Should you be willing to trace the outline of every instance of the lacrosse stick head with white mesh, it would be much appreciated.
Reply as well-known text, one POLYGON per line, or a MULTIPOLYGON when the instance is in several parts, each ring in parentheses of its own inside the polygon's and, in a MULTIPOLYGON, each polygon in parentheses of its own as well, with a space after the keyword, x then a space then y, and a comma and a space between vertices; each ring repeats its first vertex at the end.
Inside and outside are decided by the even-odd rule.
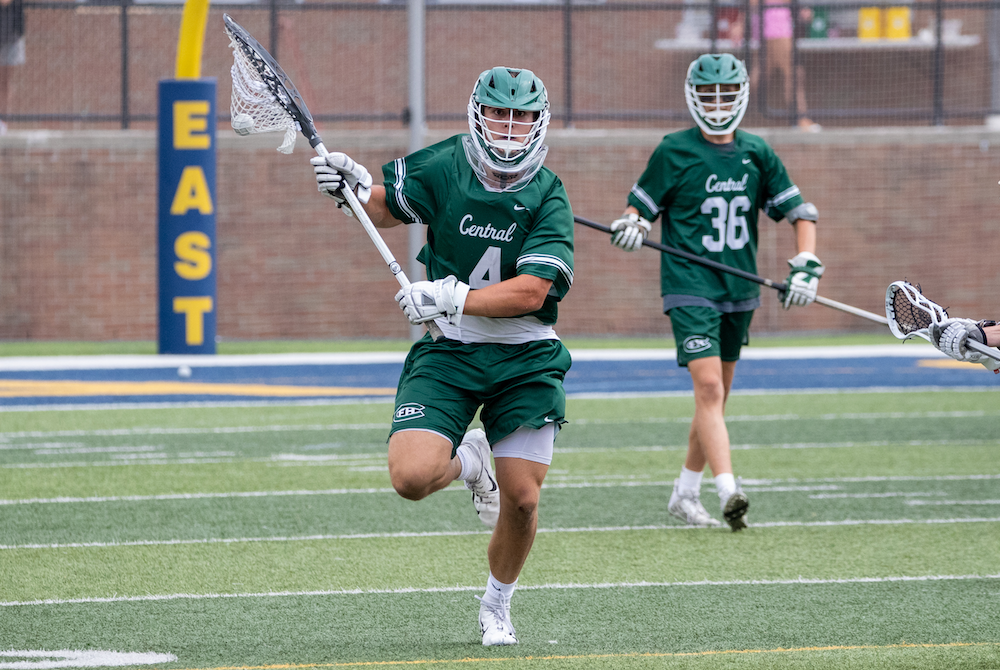
POLYGON ((294 85, 278 64, 251 34, 226 14, 224 18, 226 32, 229 37, 235 61, 232 67, 231 124, 237 134, 244 135, 280 131, 285 133, 283 141, 278 150, 287 154, 293 151, 297 131, 303 132, 314 147, 321 142, 315 129, 311 115, 294 85))
POLYGON ((949 317, 945 309, 922 295, 919 284, 915 286, 905 281, 896 281, 887 286, 885 301, 886 316, 890 330, 895 337, 902 340, 918 337, 931 341, 928 329, 932 324, 940 324, 949 317))

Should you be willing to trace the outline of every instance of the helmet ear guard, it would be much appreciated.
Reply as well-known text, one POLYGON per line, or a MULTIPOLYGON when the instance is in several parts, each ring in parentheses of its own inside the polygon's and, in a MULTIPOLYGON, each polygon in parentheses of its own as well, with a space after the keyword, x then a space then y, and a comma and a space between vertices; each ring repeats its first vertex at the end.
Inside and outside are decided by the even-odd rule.
POLYGON ((493 191, 511 191, 523 188, 541 168, 547 151, 544 140, 550 115, 546 89, 540 79, 529 70, 504 67, 495 67, 480 74, 470 97, 467 109, 471 140, 465 143, 466 155, 477 176, 487 189, 493 191), (486 118, 483 111, 487 107, 509 111, 506 119, 486 118), (525 121, 515 118, 515 111, 530 113, 530 120, 525 121))
POLYGON ((685 99, 690 113, 701 130, 710 135, 724 135, 735 131, 746 112, 749 98, 749 80, 745 63, 730 54, 704 54, 695 59, 689 66, 685 80, 685 99), (703 87, 711 87, 707 92, 703 87))

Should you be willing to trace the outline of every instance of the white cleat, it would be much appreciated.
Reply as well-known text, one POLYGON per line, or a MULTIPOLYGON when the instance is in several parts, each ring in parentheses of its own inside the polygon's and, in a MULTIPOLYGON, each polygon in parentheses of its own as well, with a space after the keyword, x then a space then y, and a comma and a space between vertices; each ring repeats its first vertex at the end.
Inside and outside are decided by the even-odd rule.
POLYGON ((683 521, 690 526, 702 528, 715 527, 720 527, 722 523, 710 515, 701 503, 697 494, 694 490, 682 490, 679 486, 679 481, 675 480, 673 490, 668 505, 668 512, 673 516, 683 521))
POLYGON ((477 478, 465 482, 466 487, 472 492, 473 503, 481 521, 490 528, 495 528, 498 520, 500 508, 500 498, 499 489, 490 462, 491 450, 484 431, 480 429, 475 429, 466 433, 461 444, 471 446, 470 451, 479 456, 481 464, 477 478))
POLYGON ((481 603, 479 615, 479 621, 482 634, 482 646, 497 646, 518 644, 518 640, 513 626, 510 619, 510 601, 501 598, 500 604, 494 605, 477 596, 481 603))
POLYGON ((726 521, 731 526, 733 533, 747 528, 747 519, 746 517, 749 506, 749 502, 747 497, 743 492, 739 480, 737 480, 736 487, 734 491, 726 498, 720 501, 723 515, 726 521))

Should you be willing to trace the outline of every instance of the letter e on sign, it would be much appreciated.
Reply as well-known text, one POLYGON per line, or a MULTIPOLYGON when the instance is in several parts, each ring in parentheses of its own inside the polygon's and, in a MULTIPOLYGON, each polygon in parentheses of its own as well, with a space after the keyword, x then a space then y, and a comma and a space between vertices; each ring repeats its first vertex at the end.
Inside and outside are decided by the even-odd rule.
POLYGON ((174 149, 206 149, 210 148, 211 137, 208 133, 208 115, 210 111, 209 100, 196 100, 194 101, 175 101, 173 107, 173 143, 174 149))

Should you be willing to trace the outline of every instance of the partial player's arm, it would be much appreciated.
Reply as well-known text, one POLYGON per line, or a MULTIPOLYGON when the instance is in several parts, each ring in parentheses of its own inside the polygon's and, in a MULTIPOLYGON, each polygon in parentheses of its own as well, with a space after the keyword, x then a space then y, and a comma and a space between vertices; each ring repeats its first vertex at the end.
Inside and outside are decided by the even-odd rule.
POLYGON ((795 257, 787 261, 791 269, 786 281, 787 290, 784 294, 782 305, 787 310, 792 306, 805 306, 813 302, 817 295, 819 279, 822 277, 825 267, 816 255, 816 225, 818 218, 818 212, 812 203, 803 203, 789 211, 786 215, 792 223, 795 232, 797 253, 795 257))
POLYGON ((417 324, 443 317, 452 325, 458 327, 464 314, 496 318, 521 316, 538 310, 542 307, 553 282, 533 275, 523 274, 480 289, 470 290, 469 286, 452 275, 436 281, 418 281, 399 291, 395 297, 401 308, 412 323, 417 324))
POLYGON ((958 318, 949 318, 938 324, 933 322, 928 328, 932 343, 945 354, 959 361, 983 364, 987 369, 997 372, 1000 368, 1000 362, 969 347, 967 343, 971 340, 989 346, 1000 346, 1000 326, 996 321, 986 320, 977 322, 970 319, 958 318))

